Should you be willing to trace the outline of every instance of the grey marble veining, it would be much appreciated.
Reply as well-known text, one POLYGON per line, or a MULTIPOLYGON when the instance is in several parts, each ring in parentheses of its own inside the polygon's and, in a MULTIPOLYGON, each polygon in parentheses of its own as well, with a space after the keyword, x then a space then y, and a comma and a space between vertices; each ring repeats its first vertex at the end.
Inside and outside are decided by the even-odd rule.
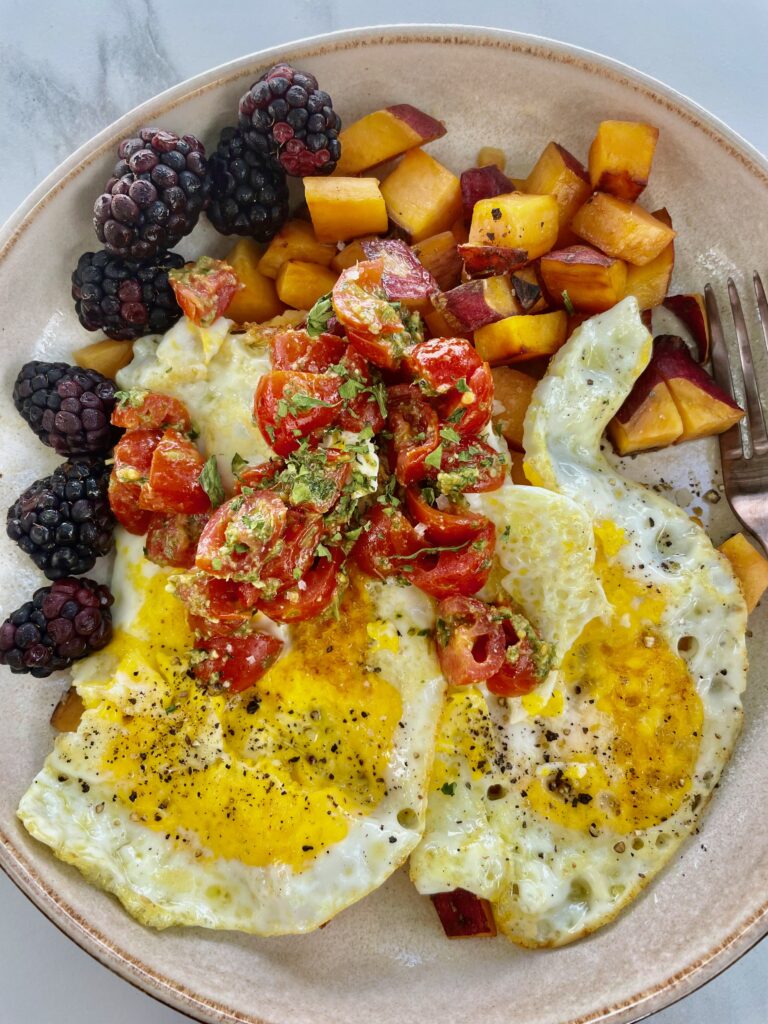
MULTIPOLYGON (((764 0, 644 0, 634 3, 593 0, 478 0, 462 5, 446 0, 391 0, 385 5, 373 0, 177 0, 0 0, 0 221, 4 220, 28 192, 76 147, 130 108, 185 78, 243 54, 301 37, 358 25, 405 22, 466 23, 493 25, 560 39, 613 56, 669 83, 715 113, 762 151, 768 151, 768 122, 764 106, 768 88, 768 3, 764 0)), ((0 1024, 135 1024, 180 1024, 186 1018, 148 999, 90 959, 48 922, 0 875, 0 1024)), ((764 943, 704 989, 655 1017, 659 1024, 765 1024, 768 1019, 768 943, 764 943)))

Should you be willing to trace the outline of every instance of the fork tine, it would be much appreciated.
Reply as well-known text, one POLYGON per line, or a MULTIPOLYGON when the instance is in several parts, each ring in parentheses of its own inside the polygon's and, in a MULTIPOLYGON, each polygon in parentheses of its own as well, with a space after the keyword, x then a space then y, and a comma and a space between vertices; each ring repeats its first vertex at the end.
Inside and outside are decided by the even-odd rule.
POLYGON ((768 302, 759 273, 756 271, 753 272, 753 283, 757 303, 758 315, 766 348, 768 351, 768 302))
MULTIPOLYGON (((733 399, 734 395, 731 369, 719 311, 713 290, 708 283, 705 287, 705 300, 710 328, 713 377, 720 388, 733 399)), ((720 435, 719 440, 724 473, 726 472, 728 462, 742 458, 743 448, 740 426, 736 424, 720 435)))
POLYGON ((727 284, 741 364, 750 432, 754 453, 760 455, 768 451, 768 441, 763 412, 744 315, 739 295, 733 279, 729 277, 727 284))

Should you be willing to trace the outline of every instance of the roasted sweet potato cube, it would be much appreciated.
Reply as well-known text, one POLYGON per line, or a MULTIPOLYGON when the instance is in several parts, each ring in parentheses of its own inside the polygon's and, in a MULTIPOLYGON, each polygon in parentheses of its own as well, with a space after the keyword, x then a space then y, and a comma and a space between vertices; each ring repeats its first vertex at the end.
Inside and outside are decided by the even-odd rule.
POLYGON ((608 426, 608 435, 618 453, 623 456, 631 453, 664 447, 677 441, 683 435, 683 423, 669 388, 652 360, 636 381, 630 393, 608 426))
POLYGON ((382 182, 381 189, 389 216, 393 223, 414 243, 449 228, 461 213, 461 198, 459 178, 423 150, 416 149, 407 153, 398 165, 382 182))
POLYGON ((494 382, 494 406, 493 421, 511 447, 523 451, 523 430, 525 415, 533 393, 538 381, 527 374, 506 366, 493 368, 492 374, 494 382))
POLYGON ((510 476, 513 484, 520 485, 529 485, 530 483, 525 475, 524 468, 525 454, 521 451, 510 450, 510 476))
POLYGON ((432 308, 431 297, 439 293, 437 282, 419 260, 412 249, 400 239, 374 239, 363 242, 362 246, 366 259, 375 259, 380 257, 383 261, 383 268, 381 284, 389 300, 402 302, 409 310, 423 312, 432 308))
POLYGON ((53 711, 50 721, 52 726, 59 732, 72 732, 76 731, 85 708, 82 700, 75 688, 71 685, 61 697, 53 711))
POLYGON ((492 937, 496 935, 496 927, 490 903, 468 891, 459 888, 449 892, 434 894, 431 898, 439 917, 447 938, 465 938, 492 937))
POLYGON ((129 341, 123 341, 106 338, 82 347, 73 352, 73 357, 76 364, 84 368, 93 369, 109 378, 113 378, 118 371, 130 363, 133 357, 133 343, 129 341))
POLYGON ((534 315, 514 315, 476 330, 474 337, 476 349, 482 358, 493 365, 527 360, 554 354, 566 340, 567 316, 563 310, 534 315))
POLYGON ((669 296, 663 300, 664 307, 672 312, 687 328, 696 346, 699 363, 707 363, 710 356, 710 332, 709 323, 704 296, 698 293, 669 296))
POLYGON ((491 162, 462 172, 460 179, 463 213, 465 222, 470 223, 476 203, 481 200, 512 192, 514 188, 511 181, 496 164, 491 162))
POLYGON ((445 135, 447 129, 441 122, 410 104, 399 104, 370 113, 342 130, 340 134, 341 154, 336 171, 337 175, 354 175, 359 173, 445 135))
POLYGON ((575 310, 593 313, 608 310, 624 297, 627 274, 626 264, 621 260, 613 258, 587 246, 576 245, 568 248, 550 252, 541 258, 540 271, 547 291, 555 304, 564 305, 566 293, 575 310))
POLYGON ((522 312, 521 308, 508 276, 502 275, 466 282, 447 292, 434 295, 432 301, 435 307, 443 314, 448 325, 462 333, 474 331, 483 326, 522 312))
POLYGON ((471 338, 471 333, 462 329, 457 329, 448 322, 441 311, 433 309, 423 314, 423 318, 426 324, 431 337, 464 337, 471 338))
POLYGON ((750 614, 754 610, 768 586, 768 562, 745 537, 743 533, 737 533, 720 545, 719 549, 728 559, 744 593, 747 609, 750 614))
POLYGON ((643 266, 657 257, 676 235, 675 231, 638 205, 604 193, 595 193, 579 209, 572 220, 571 227, 578 236, 610 255, 637 266, 643 266))
POLYGON ((386 206, 377 178, 331 177, 310 176, 303 179, 306 199, 317 239, 321 242, 332 242, 343 241, 369 234, 380 234, 386 232, 388 225, 386 206))
POLYGON ((328 267, 336 253, 335 245, 328 243, 318 242, 311 224, 304 220, 295 219, 287 222, 271 241, 258 263, 258 269, 265 276, 276 279, 282 265, 289 260, 297 260, 315 263, 328 267))
MULTIPOLYGON (((634 295, 642 311, 647 311, 662 303, 668 291, 674 267, 675 255, 674 242, 670 242, 655 259, 641 267, 629 265, 627 269, 627 278, 626 295, 634 295)), ((672 226, 671 218, 665 207, 654 212, 653 216, 668 226, 672 226)))
POLYGON ((352 266, 356 263, 365 259, 362 243, 378 236, 371 236, 364 238, 354 240, 345 245, 343 249, 337 251, 330 263, 331 269, 338 273, 352 266))
POLYGON ((458 251, 463 261, 465 273, 470 277, 479 277, 502 274, 517 270, 525 266, 528 258, 527 250, 494 245, 475 245, 467 243, 458 246, 458 251))
MULTIPOLYGON (((260 249, 252 238, 241 238, 227 254, 226 260, 235 272, 243 287, 235 293, 224 315, 238 323, 260 323, 281 313, 284 307, 277 294, 274 280, 263 272, 260 267, 262 257, 260 249)), ((310 233, 312 228, 306 225, 310 233)))
POLYGON ((506 157, 504 151, 498 148, 484 146, 479 150, 476 163, 477 167, 484 167, 493 164, 502 172, 505 170, 506 162, 506 157))
POLYGON ((667 385, 680 415, 684 430, 678 442, 686 441, 721 433, 740 421, 745 416, 744 412, 691 357, 688 347, 681 337, 664 335, 655 339, 652 361, 656 369, 667 385))
POLYGON ((514 192, 477 202, 474 208, 469 237, 469 245, 503 247, 527 252, 527 261, 533 260, 551 249, 556 240, 558 232, 558 205, 553 195, 536 195, 514 192))
POLYGON ((425 268, 430 272, 436 281, 441 291, 446 291, 458 285, 461 279, 462 261, 458 251, 457 241, 452 231, 446 230, 423 240, 415 244, 413 249, 417 257, 425 268))
POLYGON ((553 141, 547 145, 526 180, 524 191, 535 194, 549 194, 555 197, 558 208, 558 236, 556 243, 558 247, 568 244, 571 236, 570 223, 577 209, 586 201, 592 190, 586 170, 577 158, 563 147, 553 141))
POLYGON ((300 261, 288 261, 281 268, 277 281, 277 292, 282 302, 294 309, 309 310, 320 297, 331 291, 336 281, 337 275, 331 270, 312 263, 300 261))
POLYGON ((589 152, 589 171, 592 188, 603 192, 607 192, 630 202, 636 200, 647 185, 659 132, 654 126, 638 122, 609 120, 600 123, 589 152))

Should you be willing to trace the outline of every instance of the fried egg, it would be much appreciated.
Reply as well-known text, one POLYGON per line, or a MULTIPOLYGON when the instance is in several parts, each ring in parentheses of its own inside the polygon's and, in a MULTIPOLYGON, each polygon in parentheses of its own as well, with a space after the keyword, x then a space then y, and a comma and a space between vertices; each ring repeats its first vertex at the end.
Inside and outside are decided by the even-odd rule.
POLYGON ((577 508, 571 527, 588 516, 594 538, 593 554, 568 562, 584 595, 598 587, 605 605, 583 621, 572 615, 576 589, 562 569, 562 553, 536 538, 538 526, 510 509, 509 534, 526 534, 527 564, 539 571, 515 597, 547 639, 555 640, 558 623, 572 624, 559 644, 560 661, 551 695, 545 703, 535 693, 525 715, 494 707, 480 687, 449 690, 439 730, 424 841, 411 858, 411 876, 423 894, 463 887, 491 901, 500 931, 525 946, 562 946, 614 918, 667 862, 695 827, 735 742, 742 718, 740 696, 746 684, 746 607, 730 567, 699 526, 663 497, 622 477, 600 448, 603 431, 651 357, 651 338, 640 321, 635 299, 629 299, 583 324, 560 351, 534 393, 525 424, 526 473, 532 482, 577 508))
POLYGON ((426 632, 432 612, 429 600, 415 589, 353 577, 336 617, 282 628, 287 650, 254 689, 235 695, 207 693, 188 674, 192 641, 181 605, 168 588, 168 572, 143 559, 142 539, 119 532, 115 574, 114 639, 102 652, 78 664, 72 677, 86 707, 77 733, 63 733, 20 804, 18 814, 29 832, 96 884, 114 894, 137 919, 151 926, 192 925, 270 935, 311 931, 379 885, 407 858, 423 831, 427 784, 444 684, 426 632))

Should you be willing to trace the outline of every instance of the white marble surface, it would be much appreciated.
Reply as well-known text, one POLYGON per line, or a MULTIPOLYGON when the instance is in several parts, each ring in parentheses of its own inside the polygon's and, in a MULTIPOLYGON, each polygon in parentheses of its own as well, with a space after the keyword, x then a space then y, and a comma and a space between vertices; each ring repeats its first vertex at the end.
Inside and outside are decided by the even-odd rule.
MULTIPOLYGON (((386 7, 371 0, 261 0, 184 0, 180 2, 59 0, 0 0, 0 136, 3 140, 0 197, 0 223, 53 167, 95 132, 138 103, 191 75, 248 52, 300 37, 357 25, 405 22, 472 22, 549 36, 609 54, 669 83, 718 115, 763 152, 768 152, 768 121, 766 117, 768 16, 767 0, 644 0, 635 4, 597 0, 475 0, 467 7, 441 0, 389 0, 386 7)), ((187 1018, 156 1003, 104 970, 52 926, 0 875, 0 1024, 178 1024, 187 1018)), ((768 943, 764 943, 704 989, 655 1017, 659 1024, 764 1024, 768 1019, 768 943)))

